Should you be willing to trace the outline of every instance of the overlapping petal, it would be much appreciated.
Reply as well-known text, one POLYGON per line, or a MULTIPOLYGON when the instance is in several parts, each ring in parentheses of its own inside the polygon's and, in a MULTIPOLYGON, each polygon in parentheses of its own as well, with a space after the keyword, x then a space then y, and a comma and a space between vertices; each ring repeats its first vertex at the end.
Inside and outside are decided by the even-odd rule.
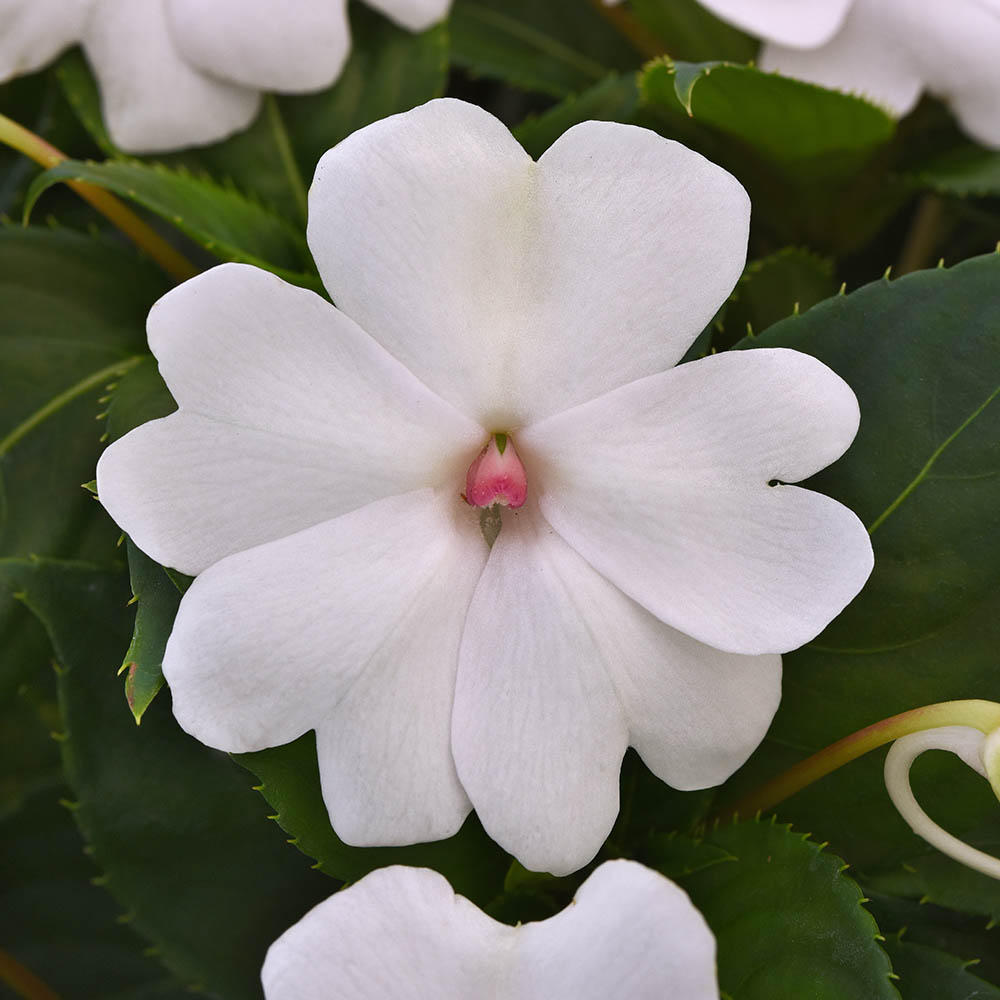
POLYGON ((702 788, 721 783, 745 761, 764 735, 780 700, 780 656, 741 656, 712 649, 664 625, 597 573, 532 510, 506 519, 468 613, 453 718, 453 743, 459 774, 488 833, 529 868, 563 874, 587 864, 602 844, 618 814, 618 773, 626 745, 634 745, 653 772, 679 789, 702 788))
POLYGON ((175 289, 155 305, 148 320, 149 341, 181 412, 143 426, 106 450, 98 467, 98 492, 105 507, 142 549, 162 563, 194 575, 225 556, 314 525, 384 497, 450 481, 460 485, 469 456, 482 445, 483 432, 426 389, 355 324, 314 293, 294 287, 257 268, 224 264, 175 289))
POLYGON ((867 533, 852 511, 819 494, 769 481, 799 481, 830 463, 849 446, 858 425, 857 401, 847 385, 819 361, 790 350, 761 350, 717 355, 644 379, 525 430, 517 440, 527 467, 537 469, 540 509, 549 523, 603 575, 662 621, 716 648, 749 655, 787 651, 813 638, 858 593, 874 562, 867 533))
POLYGON ((172 688, 174 714, 184 729, 210 746, 238 753, 282 744, 329 720, 337 704, 366 671, 386 671, 397 658, 430 680, 424 688, 409 688, 421 697, 412 710, 440 717, 440 706, 433 703, 457 668, 458 634, 435 633, 436 643, 419 641, 417 624, 425 615, 443 625, 433 606, 448 585, 454 588, 450 599, 461 608, 470 598, 476 572, 485 559, 485 543, 472 522, 456 516, 456 499, 427 490, 384 500, 293 535, 228 557, 201 574, 184 596, 165 653, 163 671, 172 688), (436 671, 444 672, 445 681, 432 680, 436 671))
POLYGON ((327 87, 338 77, 350 47, 350 35, 345 0, 298 0, 282 3, 265 0, 165 0, 172 35, 185 59, 206 73, 255 89, 288 92, 303 92, 327 87))
POLYGON ((701 0, 702 4, 718 16, 752 34, 769 39, 786 46, 812 47, 827 43, 843 22, 853 0, 768 0, 747 3, 747 0, 701 0))
POLYGON ((446 99, 376 123, 345 140, 322 158, 310 196, 310 245, 333 300, 431 388, 485 426, 511 430, 677 362, 740 276, 744 261, 750 202, 733 177, 698 155, 643 128, 592 121, 569 130, 535 165, 496 118, 477 107, 446 99))
POLYGON ((200 72, 185 60, 172 41, 163 0, 96 0, 81 40, 100 87, 104 117, 114 142, 130 152, 152 153, 216 141, 245 128, 256 115, 260 98, 257 92, 200 72))
POLYGON ((377 871, 318 905, 270 947, 261 976, 267 1000, 328 1000, 333 984, 342 1000, 468 1000, 473 997, 494 1000, 607 1000, 612 997, 654 1000, 669 996, 690 1000, 717 1000, 714 937, 683 891, 659 874, 628 860, 605 862, 581 886, 572 905, 548 920, 514 927, 498 924, 452 890, 444 878, 432 870, 392 867, 377 871))
POLYGON ((29 3, 24 0, 0 0, 0 82, 42 68, 63 50, 77 41, 89 16, 93 0, 35 0, 29 3))
POLYGON ((452 0, 366 0, 367 5, 374 8, 399 25, 413 31, 422 31, 445 18, 450 8, 452 0))

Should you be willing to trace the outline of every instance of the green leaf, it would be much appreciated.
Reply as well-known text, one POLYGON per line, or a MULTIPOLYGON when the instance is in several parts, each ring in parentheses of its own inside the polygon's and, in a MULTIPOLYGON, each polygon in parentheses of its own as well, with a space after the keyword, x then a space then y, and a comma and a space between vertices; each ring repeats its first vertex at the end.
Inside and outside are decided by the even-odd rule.
POLYGON ((137 728, 123 705, 114 666, 128 640, 127 587, 123 575, 77 563, 0 561, 0 575, 26 595, 25 600, 48 628, 59 666, 58 684, 65 731, 61 744, 66 774, 76 797, 72 811, 106 877, 102 881, 127 911, 129 924, 152 942, 162 960, 183 982, 201 986, 232 1000, 260 997, 259 969, 269 943, 329 891, 330 882, 307 868, 265 817, 260 798, 250 788, 244 772, 224 756, 197 743, 178 728, 163 697, 146 711, 141 728, 137 728))
POLYGON ((666 135, 688 143, 734 173, 748 189, 753 202, 755 223, 766 223, 784 243, 804 242, 821 247, 850 248, 862 242, 903 203, 911 190, 905 185, 890 184, 880 160, 895 133, 895 122, 886 112, 861 98, 733 63, 676 63, 665 59, 652 62, 639 77, 642 102, 651 123, 666 135))
POLYGON ((483 907, 502 890, 511 859, 487 837, 474 815, 469 817, 458 834, 447 840, 427 844, 396 848, 359 848, 346 846, 332 830, 320 789, 314 734, 310 733, 289 744, 253 753, 234 755, 234 759, 257 775, 261 783, 258 789, 274 810, 276 820, 298 848, 317 862, 316 867, 330 876, 347 881, 355 881, 376 868, 396 864, 433 868, 446 876, 456 891, 483 907))
POLYGON ((143 553, 129 540, 127 544, 132 594, 138 605, 132 639, 119 673, 125 673, 125 693, 127 702, 138 725, 147 708, 164 684, 162 665, 165 648, 181 598, 181 592, 162 567, 143 553))
POLYGON ((453 61, 475 74, 500 78, 521 88, 562 98, 598 83, 612 70, 632 70, 641 58, 615 31, 594 7, 579 0, 548 0, 544 4, 532 0, 455 0, 450 20, 453 61))
POLYGON ((950 954, 894 936, 888 939, 884 946, 892 961, 899 980, 899 988, 906 1000, 1000 1000, 1000 989, 974 975, 975 966, 950 954))
POLYGON ((989 150, 970 144, 934 156, 907 173, 906 178, 916 186, 930 188, 943 194, 961 197, 997 197, 1000 193, 1000 152, 989 150))
POLYGON ((35 783, 18 810, 0 815, 0 936, 5 950, 65 1000, 125 1000, 142 995, 180 1000, 190 996, 150 957, 141 955, 142 942, 116 919, 120 912, 109 895, 92 883, 96 871, 83 852, 84 845, 70 813, 61 802, 68 790, 59 778, 35 783), (156 988, 156 994, 137 991, 156 988))
POLYGON ((698 62, 711 59, 738 62, 749 62, 756 54, 759 43, 749 36, 715 17, 695 0, 630 0, 630 8, 636 19, 653 33, 663 45, 661 51, 674 59, 698 62))
MULTIPOLYGON (((52 555, 114 561, 116 529, 81 484, 93 479, 103 428, 95 419, 103 408, 99 400, 121 372, 138 363, 145 350, 144 320, 150 306, 167 288, 161 273, 116 242, 58 230, 0 228, 0 367, 3 371, 3 390, 0 394, 0 556, 52 555)), ((48 661, 48 643, 34 619, 0 590, 0 638, 5 654, 0 660, 0 694, 16 687, 27 675, 48 661)))
POLYGON ((156 361, 150 354, 143 358, 122 377, 111 392, 107 407, 107 426, 108 440, 114 442, 133 429, 151 420, 163 417, 175 411, 177 406, 159 373, 156 361))
MULTIPOLYGON (((839 738, 890 715, 925 704, 960 698, 1000 699, 996 652, 1000 639, 1000 504, 996 504, 1000 451, 1000 256, 991 253, 946 270, 921 271, 893 282, 878 281, 850 295, 828 299, 800 316, 784 320, 741 347, 792 347, 820 358, 849 383, 857 394, 862 414, 859 435, 845 456, 806 484, 847 503, 871 529, 876 570, 861 594, 817 640, 785 656, 784 697, 766 742, 729 787, 746 789, 839 738)), ((881 769, 883 754, 876 752, 781 803, 781 815, 829 840, 835 849, 866 873, 894 871, 900 863, 929 853, 898 816, 885 793, 881 769)), ((943 753, 920 758, 912 773, 915 795, 955 835, 1000 840, 1000 811, 987 783, 954 757, 943 753)), ((996 892, 996 882, 972 873, 983 899, 996 892)))
POLYGON ((713 338, 713 345, 718 349, 731 346, 745 336, 761 332, 780 320, 809 308, 836 292, 832 262, 808 251, 796 248, 786 248, 769 256, 749 263, 726 305, 720 333, 713 338))
POLYGON ((705 837, 704 844, 726 852, 734 860, 720 861, 678 879, 716 935, 720 986, 733 1000, 838 1000, 862 997, 866 1000, 899 1000, 889 981, 890 963, 876 940, 879 931, 872 917, 862 906, 863 896, 857 885, 843 874, 844 862, 805 837, 777 824, 756 822, 716 828, 705 837))
POLYGON ((868 906, 884 934, 899 936, 904 933, 907 943, 924 945, 934 950, 956 956, 966 965, 974 964, 975 975, 996 986, 1000 986, 1000 928, 994 923, 925 902, 903 899, 878 893, 867 884, 862 887, 870 899, 868 906))
POLYGON ((552 143, 571 127, 582 122, 591 120, 628 122, 637 107, 638 100, 637 77, 633 74, 622 76, 611 74, 599 83, 578 95, 570 97, 543 114, 535 117, 530 117, 514 129, 514 135, 529 154, 537 160, 552 143))
POLYGON ((221 260, 248 263, 268 269, 297 284, 322 289, 318 277, 300 272, 311 265, 304 237, 282 218, 232 188, 223 187, 212 181, 157 165, 148 165, 135 161, 107 161, 103 163, 66 160, 38 176, 30 187, 24 213, 30 213, 38 197, 53 185, 70 180, 94 184, 138 204, 160 216, 221 260))

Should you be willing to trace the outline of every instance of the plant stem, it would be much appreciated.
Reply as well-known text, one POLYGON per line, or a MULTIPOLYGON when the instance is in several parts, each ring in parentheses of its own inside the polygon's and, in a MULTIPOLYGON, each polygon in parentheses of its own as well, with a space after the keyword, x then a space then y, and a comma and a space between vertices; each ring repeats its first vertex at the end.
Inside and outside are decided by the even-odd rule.
POLYGON ((60 1000, 57 994, 32 972, 18 962, 6 952, 0 949, 0 982, 5 983, 13 989, 15 993, 26 1000, 60 1000))
POLYGON ((932 256, 936 244, 943 215, 944 202, 937 194, 927 193, 920 199, 897 263, 893 273, 898 277, 928 267, 934 262, 932 256))
POLYGON ((265 108, 275 141, 280 159, 284 168, 292 193, 300 212, 302 221, 306 221, 308 213, 308 194, 276 99, 273 94, 266 94, 264 100, 265 108))
POLYGON ((911 733, 944 726, 969 726, 987 733, 1000 727, 1000 704, 983 700, 959 700, 925 706, 887 718, 837 741, 744 796, 714 817, 723 821, 740 815, 751 816, 769 809, 812 783, 873 750, 911 733))
MULTIPOLYGON (((116 197, 98 186, 75 180, 67 180, 67 184, 82 198, 103 215, 168 274, 178 282, 186 280, 198 273, 198 269, 168 243, 151 227, 116 197)), ((64 153, 21 125, 0 114, 0 142, 30 158, 47 169, 55 166, 68 158, 64 153)))

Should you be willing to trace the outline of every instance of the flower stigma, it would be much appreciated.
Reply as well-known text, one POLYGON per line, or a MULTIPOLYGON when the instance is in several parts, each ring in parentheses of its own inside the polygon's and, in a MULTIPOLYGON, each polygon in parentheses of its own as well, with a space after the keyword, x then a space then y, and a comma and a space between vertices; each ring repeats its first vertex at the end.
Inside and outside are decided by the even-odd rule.
POLYGON ((465 498, 470 505, 483 508, 501 506, 516 509, 524 505, 527 494, 527 481, 524 467, 508 435, 504 433, 494 433, 469 468, 466 479, 465 498))

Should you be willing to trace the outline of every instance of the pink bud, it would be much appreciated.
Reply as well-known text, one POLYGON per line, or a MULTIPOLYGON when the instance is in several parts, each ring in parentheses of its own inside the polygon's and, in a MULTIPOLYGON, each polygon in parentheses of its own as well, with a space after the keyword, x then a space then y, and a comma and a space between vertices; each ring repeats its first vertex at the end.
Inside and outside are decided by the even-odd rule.
POLYGON ((527 484, 525 469, 507 434, 494 434, 468 469, 466 484, 466 499, 469 504, 479 507, 489 507, 496 504, 516 509, 522 506, 526 500, 527 484))

